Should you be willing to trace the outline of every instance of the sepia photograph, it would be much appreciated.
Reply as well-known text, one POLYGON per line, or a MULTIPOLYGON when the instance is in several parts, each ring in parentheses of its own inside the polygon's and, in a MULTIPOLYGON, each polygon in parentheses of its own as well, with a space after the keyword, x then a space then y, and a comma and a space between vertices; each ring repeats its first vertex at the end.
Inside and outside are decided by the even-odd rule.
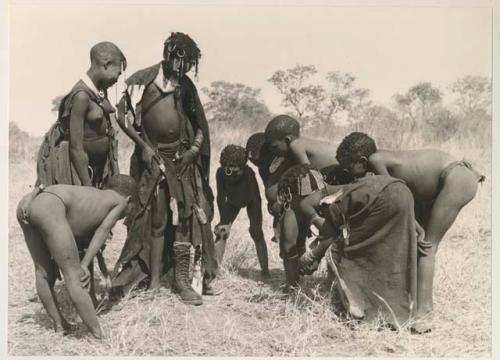
POLYGON ((6 351, 8 356, 317 357, 451 357, 492 358, 492 131, 493 1, 354 1, 143 1, 12 0, 8 2, 8 191, 7 218, 6 351))

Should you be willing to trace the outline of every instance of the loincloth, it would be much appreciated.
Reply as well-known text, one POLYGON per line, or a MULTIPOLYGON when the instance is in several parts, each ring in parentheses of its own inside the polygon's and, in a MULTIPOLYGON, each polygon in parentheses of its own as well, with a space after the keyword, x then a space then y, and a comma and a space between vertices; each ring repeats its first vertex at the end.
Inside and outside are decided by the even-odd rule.
POLYGON ((28 194, 26 197, 21 200, 19 207, 22 213, 21 216, 21 221, 25 224, 30 224, 29 219, 29 207, 33 200, 38 196, 43 193, 45 194, 49 194, 55 197, 62 203, 64 208, 66 209, 66 205, 63 199, 58 195, 50 191, 46 190, 44 185, 42 184, 37 186, 36 186, 32 193, 28 194))
POLYGON ((440 187, 442 186, 445 180, 451 173, 453 169, 459 166, 462 166, 470 170, 477 178, 478 183, 483 183, 486 179, 486 177, 477 171, 472 165, 469 161, 463 160, 459 160, 451 163, 444 168, 440 175, 439 181, 440 187))

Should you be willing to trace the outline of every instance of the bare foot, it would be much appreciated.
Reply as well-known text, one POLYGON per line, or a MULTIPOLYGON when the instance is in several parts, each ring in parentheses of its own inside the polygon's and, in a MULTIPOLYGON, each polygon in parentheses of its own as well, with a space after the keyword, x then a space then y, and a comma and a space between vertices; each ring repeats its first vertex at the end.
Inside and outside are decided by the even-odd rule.
POLYGON ((271 279, 271 275, 269 271, 270 270, 265 270, 267 271, 261 271, 261 278, 264 282, 269 280, 271 279))
POLYGON ((158 291, 160 287, 160 280, 152 279, 149 286, 148 290, 154 291, 158 291))
POLYGON ((411 326, 411 332, 415 334, 423 334, 428 333, 432 331, 432 317, 429 315, 431 314, 427 314, 423 316, 417 316, 414 322, 411 326))

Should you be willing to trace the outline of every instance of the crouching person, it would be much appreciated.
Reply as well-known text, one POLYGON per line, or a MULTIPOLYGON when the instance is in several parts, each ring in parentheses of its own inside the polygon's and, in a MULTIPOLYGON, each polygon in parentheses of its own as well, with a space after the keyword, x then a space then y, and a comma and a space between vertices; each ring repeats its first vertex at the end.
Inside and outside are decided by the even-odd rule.
POLYGON ((302 255, 299 266, 302 273, 310 273, 316 269, 320 259, 326 252, 329 267, 338 279, 340 297, 347 313, 356 319, 375 320, 381 314, 384 321, 398 327, 412 316, 417 304, 417 241, 423 241, 423 230, 415 223, 413 195, 404 182, 386 175, 375 175, 359 179, 356 183, 348 185, 330 186, 305 198, 300 204, 300 212, 311 224, 319 230, 319 244, 313 250, 302 255))
POLYGON ((215 248, 219 263, 222 262, 225 250, 226 242, 229 236, 231 226, 242 208, 246 208, 250 224, 249 232, 255 244, 258 259, 261 269, 261 275, 264 280, 270 277, 268 266, 268 257, 267 248, 262 227, 262 216, 261 199, 258 184, 254 172, 247 164, 247 152, 245 148, 235 145, 228 145, 221 151, 220 162, 221 166, 218 169, 216 174, 217 190, 217 202, 220 215, 220 222, 215 228, 214 232, 216 236, 215 243, 215 248))
POLYGON ((124 175, 115 175, 109 179, 104 191, 89 187, 66 185, 39 186, 31 193, 25 196, 18 205, 16 214, 35 266, 36 286, 37 292, 45 309, 54 322, 55 331, 68 331, 72 328, 62 315, 54 291, 54 283, 61 269, 69 296, 82 320, 97 339, 103 336, 90 295, 86 290, 90 277, 88 266, 98 251, 104 244, 116 222, 127 214, 129 199, 137 189, 134 179, 124 175), (87 248, 85 255, 80 262, 78 248, 87 248))
POLYGON ((298 264, 299 258, 305 251, 305 245, 310 226, 308 219, 299 211, 299 204, 305 197, 326 186, 320 172, 306 164, 293 166, 284 172, 278 184, 278 202, 282 207, 280 219, 280 235, 279 239, 280 249, 280 256, 283 260, 286 280, 286 291, 299 287, 299 279, 298 264))

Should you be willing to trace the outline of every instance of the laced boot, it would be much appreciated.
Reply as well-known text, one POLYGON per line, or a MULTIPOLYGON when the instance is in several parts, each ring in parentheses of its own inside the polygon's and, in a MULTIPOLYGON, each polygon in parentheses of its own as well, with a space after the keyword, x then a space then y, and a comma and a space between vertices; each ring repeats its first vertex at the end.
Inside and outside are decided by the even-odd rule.
POLYGON ((180 298, 183 303, 193 305, 202 305, 202 298, 192 287, 189 278, 190 254, 190 244, 186 243, 174 243, 174 254, 175 258, 174 277, 174 283, 173 290, 178 293, 180 298))

